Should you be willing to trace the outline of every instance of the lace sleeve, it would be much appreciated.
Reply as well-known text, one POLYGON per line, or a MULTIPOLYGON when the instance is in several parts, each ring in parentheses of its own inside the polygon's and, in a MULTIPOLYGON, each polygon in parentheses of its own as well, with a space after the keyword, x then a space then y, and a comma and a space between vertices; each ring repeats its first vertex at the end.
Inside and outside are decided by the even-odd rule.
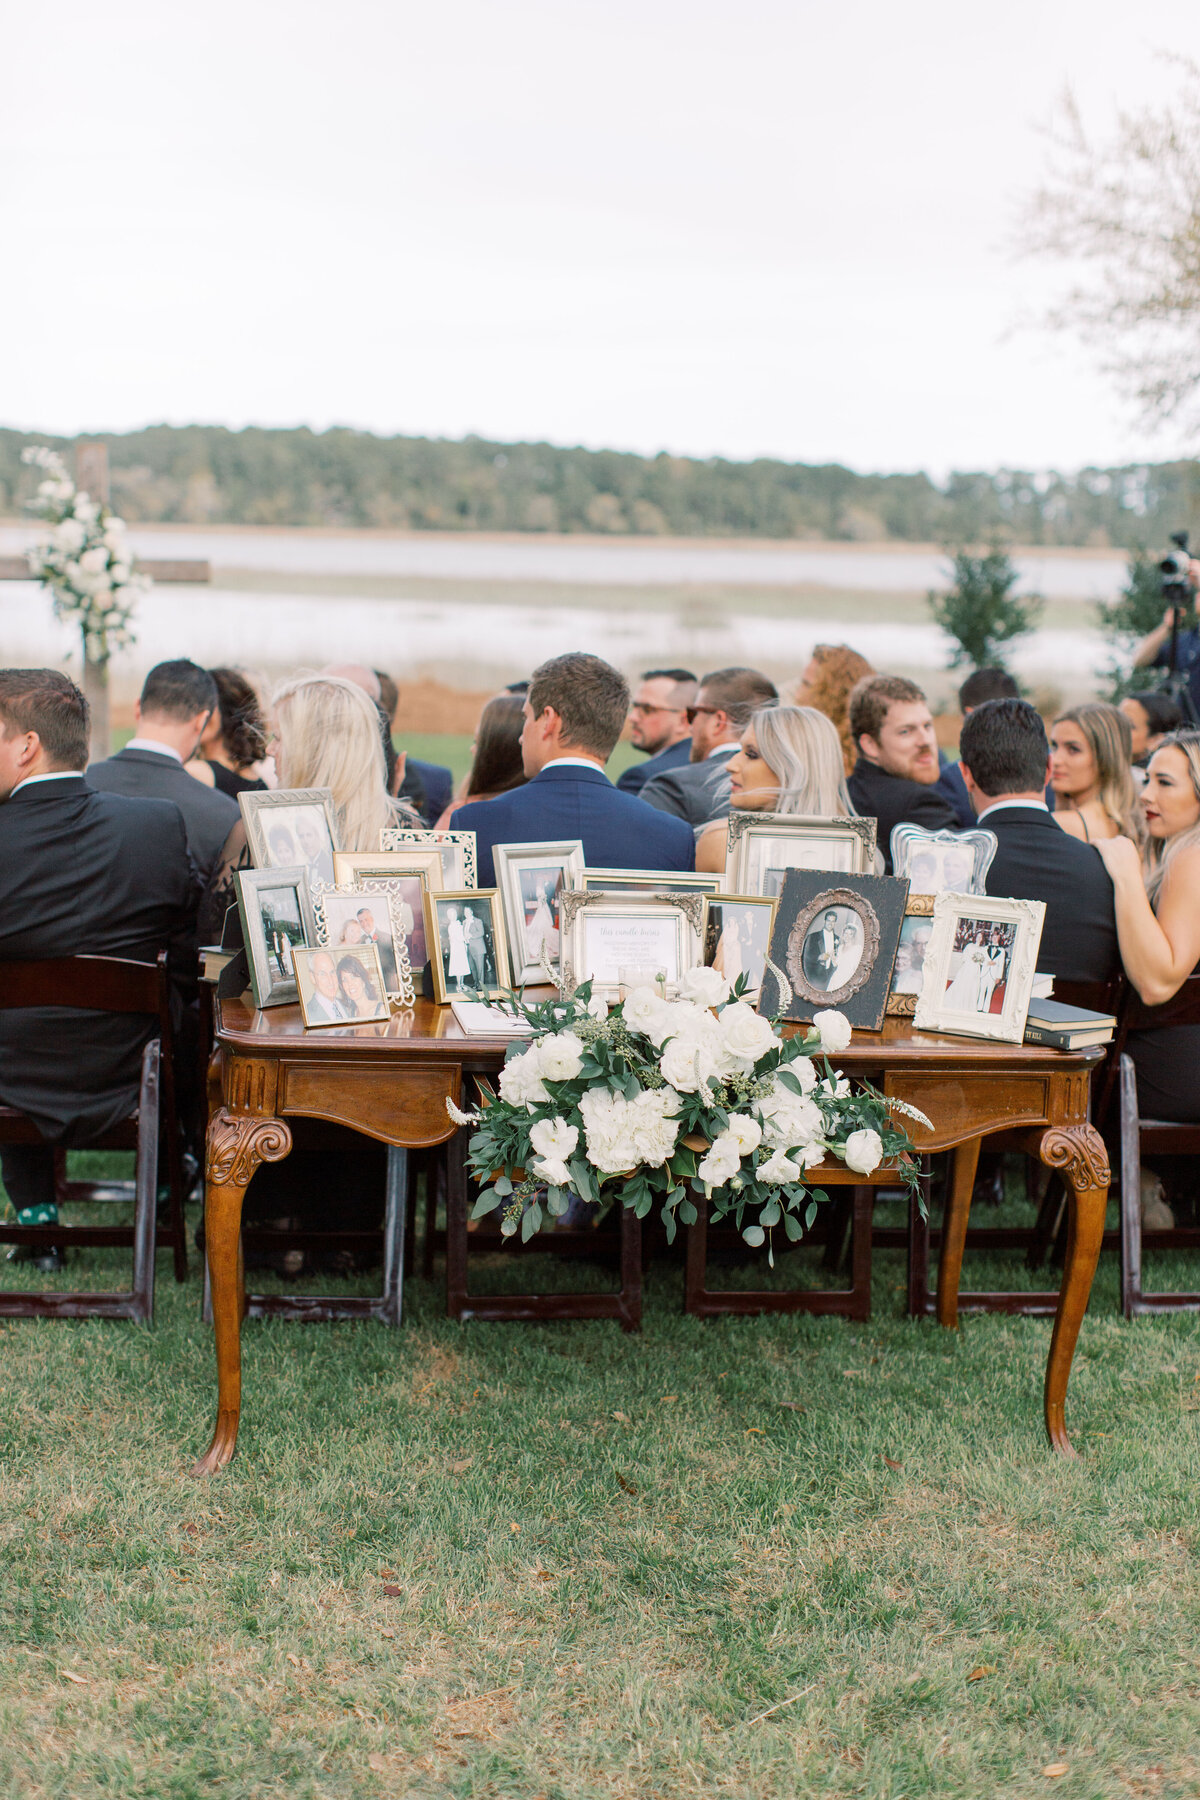
POLYGON ((230 905, 236 904, 237 896, 234 875, 236 871, 252 867, 243 822, 239 819, 230 831, 208 884, 201 897, 198 915, 198 935, 200 945, 219 943, 226 913, 230 905))

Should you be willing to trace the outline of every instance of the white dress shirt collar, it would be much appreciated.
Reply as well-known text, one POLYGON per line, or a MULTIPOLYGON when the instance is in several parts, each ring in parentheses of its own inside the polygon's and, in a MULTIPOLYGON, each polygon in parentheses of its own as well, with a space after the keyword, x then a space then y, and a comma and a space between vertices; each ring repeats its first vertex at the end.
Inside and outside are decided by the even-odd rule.
POLYGON ((1050 812, 1044 800, 1023 798, 1021 799, 1002 799, 994 802, 978 815, 977 823, 982 824, 984 820, 997 811, 1017 808, 1041 810, 1046 813, 1050 812))
POLYGON ((589 758, 574 756, 565 756, 555 758, 543 765, 543 770, 555 767, 572 766, 587 768, 599 773, 604 774, 603 766, 595 760, 589 758))
POLYGON ((83 771, 57 771, 39 774, 25 778, 11 790, 10 796, 25 787, 39 783, 64 780, 84 780, 83 771))
POLYGON ((134 750, 154 753, 173 759, 182 765, 183 759, 179 752, 172 746, 160 741, 134 736, 122 748, 129 750, 134 750))

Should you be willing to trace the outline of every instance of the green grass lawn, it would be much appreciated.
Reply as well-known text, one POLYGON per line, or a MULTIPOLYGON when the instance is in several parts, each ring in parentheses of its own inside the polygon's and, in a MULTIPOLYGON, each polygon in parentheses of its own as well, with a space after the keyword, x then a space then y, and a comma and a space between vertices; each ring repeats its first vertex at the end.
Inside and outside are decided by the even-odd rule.
MULTIPOLYGON (((397 744, 419 759, 441 764, 451 768, 456 784, 469 771, 471 760, 471 738, 467 735, 402 733, 396 737, 397 744)), ((622 740, 616 747, 606 767, 608 775, 614 780, 629 766, 643 759, 630 742, 622 740)))
MULTIPOLYGON (((1049 1322, 969 1317, 956 1335, 902 1317, 902 1256, 878 1251, 871 1324, 798 1317, 699 1322, 682 1317, 679 1263, 661 1255, 649 1267, 644 1334, 627 1338, 612 1324, 455 1326, 443 1319, 440 1284, 409 1280, 403 1328, 247 1323, 244 1332, 246 1409, 238 1459, 218 1479, 198 1484, 185 1471, 211 1430, 214 1390, 212 1335, 200 1322, 198 1273, 180 1290, 160 1257, 157 1326, 0 1322, 0 1795, 136 1800, 422 1796, 498 1800, 801 1796, 1194 1796, 1200 1791, 1199 1318, 1121 1321, 1114 1257, 1104 1257, 1067 1404, 1079 1462, 1053 1459, 1042 1436, 1040 1396, 1049 1322)), ((1149 1281, 1197 1286, 1194 1258, 1147 1258, 1149 1281)), ((120 1253, 82 1252, 71 1279, 114 1280, 120 1253)), ((971 1286, 1013 1282, 1017 1254, 967 1269, 971 1286)), ((804 1253, 781 1259, 776 1280, 791 1280, 804 1253)))

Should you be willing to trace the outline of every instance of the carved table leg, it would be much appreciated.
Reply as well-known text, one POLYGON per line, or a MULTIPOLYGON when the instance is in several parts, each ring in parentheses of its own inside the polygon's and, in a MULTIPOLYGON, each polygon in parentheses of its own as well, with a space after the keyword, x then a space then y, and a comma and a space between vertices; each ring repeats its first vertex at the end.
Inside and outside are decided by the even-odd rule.
POLYGON ((216 1473, 230 1461, 235 1451, 240 1412, 241 1382, 240 1330, 244 1306, 241 1248, 241 1213, 245 1189, 260 1162, 282 1160, 292 1149, 292 1135, 286 1123, 276 1118, 231 1113, 222 1107, 212 1115, 207 1131, 205 1233, 218 1371, 218 1412, 210 1447, 191 1472, 197 1476, 216 1473))
POLYGON ((952 1329, 958 1326, 958 1296, 964 1250, 973 1190, 980 1152, 981 1139, 976 1138, 958 1146, 953 1152, 944 1213, 936 1305, 939 1325, 952 1329))
POLYGON ((1041 1140, 1039 1155, 1046 1167, 1062 1172, 1069 1186, 1069 1221, 1065 1268, 1054 1325, 1044 1387, 1045 1424, 1052 1447, 1061 1454, 1075 1456, 1065 1430, 1065 1399, 1075 1347, 1089 1297, 1103 1237, 1110 1171, 1105 1145, 1098 1132, 1089 1123, 1048 1130, 1041 1140))

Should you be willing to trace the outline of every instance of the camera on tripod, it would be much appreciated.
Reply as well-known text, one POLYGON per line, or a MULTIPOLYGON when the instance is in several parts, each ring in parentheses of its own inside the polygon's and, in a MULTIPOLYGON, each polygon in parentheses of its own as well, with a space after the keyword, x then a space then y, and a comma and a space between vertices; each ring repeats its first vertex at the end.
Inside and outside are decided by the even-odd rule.
POLYGON ((1193 588, 1190 572, 1191 558, 1189 548, 1189 532, 1184 531, 1171 534, 1171 543, 1176 547, 1160 560, 1161 591, 1164 601, 1181 613, 1185 613, 1193 597, 1193 588))
POLYGON ((1189 532, 1171 533, 1170 543, 1175 547, 1159 563, 1162 596, 1170 609, 1170 634, 1166 674, 1157 691, 1178 704, 1186 722, 1192 726, 1200 726, 1200 713, 1190 678, 1193 661, 1182 671, 1179 666, 1179 634, 1188 624, 1188 616, 1196 595, 1189 544, 1189 532))

